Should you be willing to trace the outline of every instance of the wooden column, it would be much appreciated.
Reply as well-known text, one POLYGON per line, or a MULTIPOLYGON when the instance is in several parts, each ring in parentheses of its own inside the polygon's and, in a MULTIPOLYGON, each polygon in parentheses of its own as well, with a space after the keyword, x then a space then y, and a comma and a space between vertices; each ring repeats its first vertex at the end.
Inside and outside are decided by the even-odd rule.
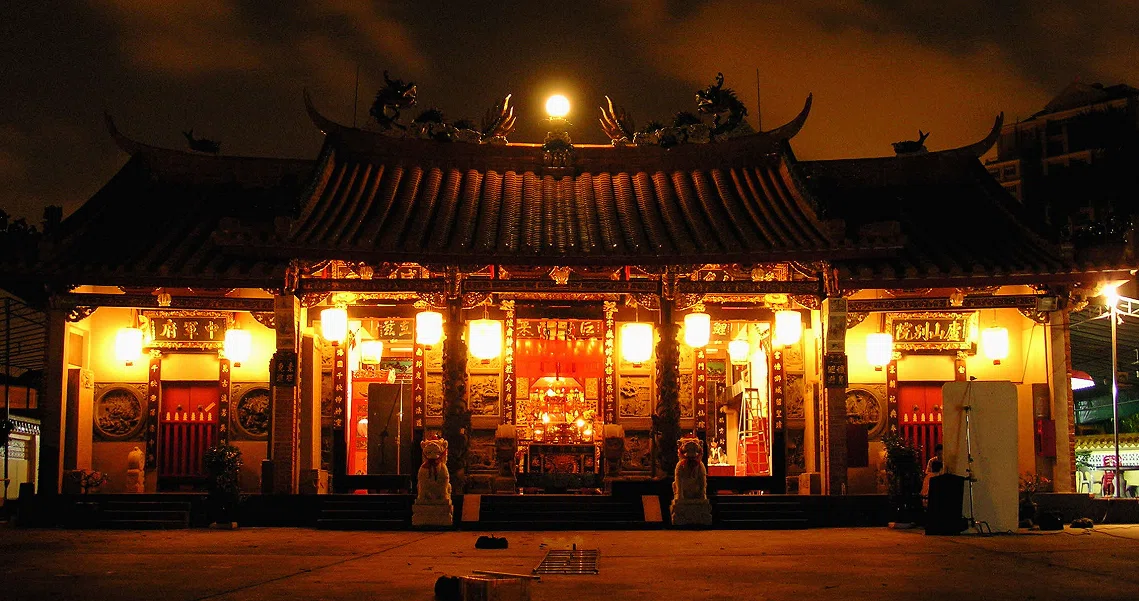
POLYGON ((41 431, 38 493, 44 495, 57 495, 61 491, 63 468, 62 438, 64 434, 63 428, 66 372, 65 365, 65 346, 67 326, 66 316, 68 311, 52 307, 46 313, 47 334, 46 334, 44 398, 40 401, 41 431))
POLYGON ((1054 492, 1078 492, 1076 488, 1075 438, 1075 407, 1069 374, 1072 368, 1071 359, 1070 314, 1064 310, 1051 312, 1046 330, 1048 342, 1044 351, 1051 354, 1047 364, 1052 368, 1048 378, 1052 385, 1052 415, 1055 429, 1056 453, 1053 477, 1054 492))
POLYGON ((277 351, 274 356, 273 395, 270 453, 273 466, 273 494, 296 494, 299 489, 300 421, 301 391, 297 381, 300 371, 299 359, 300 338, 298 330, 298 322, 301 310, 299 300, 291 294, 274 296, 274 307, 277 351))
POLYGON ((657 451, 659 464, 665 477, 672 476, 678 459, 677 446, 680 436, 679 379, 679 344, 677 338, 679 329, 674 320, 674 301, 670 298, 662 298, 660 304, 660 339, 657 345, 656 354, 658 396, 655 414, 659 444, 657 451))
POLYGON ((468 408, 467 389, 467 360, 468 352, 467 345, 462 338, 465 325, 462 314, 461 298, 453 298, 448 300, 446 311, 445 336, 443 351, 443 393, 444 397, 443 420, 443 437, 448 443, 448 456, 447 463, 452 482, 452 486, 454 494, 461 494, 464 489, 466 460, 471 419, 468 408))

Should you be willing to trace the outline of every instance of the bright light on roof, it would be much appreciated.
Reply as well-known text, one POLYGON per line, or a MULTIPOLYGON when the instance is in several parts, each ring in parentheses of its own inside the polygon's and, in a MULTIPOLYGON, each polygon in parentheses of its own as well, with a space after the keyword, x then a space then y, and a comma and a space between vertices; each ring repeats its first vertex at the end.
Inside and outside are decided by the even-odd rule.
POLYGON ((1071 373, 1072 390, 1082 390, 1096 386, 1090 375, 1085 372, 1077 370, 1073 370, 1071 373))
POLYGON ((547 101, 545 106, 547 114, 552 118, 564 118, 568 113, 570 109, 570 104, 568 98, 561 94, 551 96, 547 101))

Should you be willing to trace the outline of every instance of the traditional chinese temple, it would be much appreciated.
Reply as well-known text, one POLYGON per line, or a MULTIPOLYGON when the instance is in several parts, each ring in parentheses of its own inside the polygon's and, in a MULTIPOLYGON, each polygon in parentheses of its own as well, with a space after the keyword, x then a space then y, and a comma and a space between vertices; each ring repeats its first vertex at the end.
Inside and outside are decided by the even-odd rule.
MULTIPOLYGON (((328 120, 306 94, 306 109, 326 140, 314 161, 225 156, 149 146, 107 125, 129 160, 90 200, 64 220, 39 257, 5 267, 9 276, 48 285, 50 296, 38 487, 42 495, 68 489, 69 474, 85 469, 125 475, 133 448, 145 454, 144 492, 178 492, 201 488, 204 450, 221 441, 242 449, 244 490, 288 495, 405 489, 414 477, 423 438, 445 437, 455 493, 503 494, 611 490, 616 482, 652 481, 672 474, 677 439, 691 433, 703 440, 710 491, 851 495, 881 493, 882 437, 901 436, 927 457, 942 436, 942 384, 973 379, 1011 381, 1018 395, 1018 466, 1054 477, 1057 490, 1075 490, 1068 314, 1103 284, 1131 278, 1125 261, 1083 258, 1042 235, 979 160, 1000 135, 1001 119, 966 147, 927 152, 920 142, 899 143, 896 154, 880 158, 801 161, 793 153, 794 137, 808 120, 811 98, 797 117, 770 131, 751 131, 738 112, 706 110, 713 118, 633 134, 623 112, 602 110, 611 145, 573 144, 563 115, 551 117, 544 143, 508 142, 514 118, 508 99, 481 129, 437 122, 354 129, 328 120)), ((125 492, 127 479, 112 477, 100 492, 125 492)))

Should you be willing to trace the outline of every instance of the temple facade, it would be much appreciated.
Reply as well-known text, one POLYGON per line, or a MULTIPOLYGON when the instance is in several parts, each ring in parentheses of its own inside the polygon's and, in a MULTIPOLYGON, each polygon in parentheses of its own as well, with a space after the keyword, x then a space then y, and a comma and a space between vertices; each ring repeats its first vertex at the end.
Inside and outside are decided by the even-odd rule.
MULTIPOLYGON (((710 487, 832 495, 883 492, 883 439, 899 436, 927 458, 943 435, 943 384, 954 381, 1010 381, 1017 390, 1017 467, 1053 478, 1057 491, 1075 491, 1073 410, 1067 316, 1103 285, 1131 278, 1126 261, 1086 260, 1030 228, 1017 203, 978 160, 1000 134, 1001 118, 976 145, 866 159, 799 161, 791 140, 809 117, 810 99, 796 119, 774 130, 723 135, 717 124, 627 138, 612 130, 613 145, 574 145, 555 118, 544 144, 508 143, 508 127, 478 135, 350 128, 324 118, 306 95, 306 109, 326 140, 314 161, 222 156, 148 146, 125 136, 107 119, 112 135, 131 159, 104 187, 63 223, 39 256, 7 262, 5 278, 49 287, 46 386, 43 397, 38 489, 41 495, 70 490, 82 469, 125 475, 134 448, 145 454, 143 491, 191 491, 202 485, 204 452, 220 442, 243 451, 243 489, 292 494, 392 489, 413 479, 425 438, 446 438, 448 467, 457 492, 507 493, 591 488, 671 474, 682 435, 702 440, 710 487)), ((111 477, 101 492, 125 492, 128 479, 111 477)))

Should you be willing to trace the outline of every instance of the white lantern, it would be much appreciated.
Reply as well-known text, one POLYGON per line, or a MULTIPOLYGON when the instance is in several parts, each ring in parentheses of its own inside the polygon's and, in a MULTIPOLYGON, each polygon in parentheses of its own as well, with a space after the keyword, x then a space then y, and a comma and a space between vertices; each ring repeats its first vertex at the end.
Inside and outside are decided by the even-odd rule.
POLYGON ((1007 358, 1009 350, 1009 336, 1007 328, 996 326, 983 329, 981 337, 982 349, 985 355, 988 359, 992 360, 994 365, 999 365, 1001 360, 1007 358))
POLYGON ((729 342, 728 347, 728 351, 731 363, 735 365, 745 364, 748 360, 751 350, 749 342, 744 339, 736 339, 729 342))
POLYGON ((364 417, 358 420, 356 427, 357 435, 361 437, 367 437, 368 433, 368 418, 364 417))
POLYGON ((480 319, 469 322, 469 351, 472 356, 483 361, 487 361, 497 358, 501 352, 502 344, 502 322, 489 319, 480 319))
POLYGON ((360 343, 359 347, 360 361, 367 364, 379 364, 383 355, 384 345, 382 341, 378 340, 365 340, 360 343))
POLYGON ((138 328, 129 327, 119 329, 116 336, 115 346, 116 358, 128 365, 132 365, 134 360, 138 358, 142 354, 143 342, 143 331, 138 328))
POLYGON ((325 308, 320 312, 321 328, 322 335, 326 340, 335 344, 341 344, 346 341, 348 332, 348 319, 347 310, 342 307, 325 308))
POLYGON ((621 325, 621 351, 622 357, 626 362, 636 364, 645 363, 652 355, 653 335, 653 327, 651 323, 632 322, 621 325))
POLYGON ((252 345, 252 340, 251 333, 247 330, 232 328, 226 331, 224 342, 224 351, 225 357, 231 361, 235 367, 240 366, 240 364, 248 359, 251 353, 252 345))
POLYGON ((778 346, 787 346, 796 344, 800 341, 802 334, 802 328, 801 315, 798 311, 790 310, 780 310, 775 313, 775 323, 773 343, 778 346))
POLYGON ((710 316, 706 313, 702 312, 694 312, 686 315, 684 319, 684 332, 686 344, 692 347, 705 347, 708 343, 710 338, 711 328, 710 316))
POLYGON ((433 346, 439 343, 442 337, 443 330, 442 329, 443 317, 441 313, 434 311, 423 311, 416 314, 416 343, 425 346, 433 346))
POLYGON ((888 333, 872 333, 867 335, 866 340, 866 359, 869 364, 877 369, 879 369, 889 364, 893 357, 892 336, 888 333))

